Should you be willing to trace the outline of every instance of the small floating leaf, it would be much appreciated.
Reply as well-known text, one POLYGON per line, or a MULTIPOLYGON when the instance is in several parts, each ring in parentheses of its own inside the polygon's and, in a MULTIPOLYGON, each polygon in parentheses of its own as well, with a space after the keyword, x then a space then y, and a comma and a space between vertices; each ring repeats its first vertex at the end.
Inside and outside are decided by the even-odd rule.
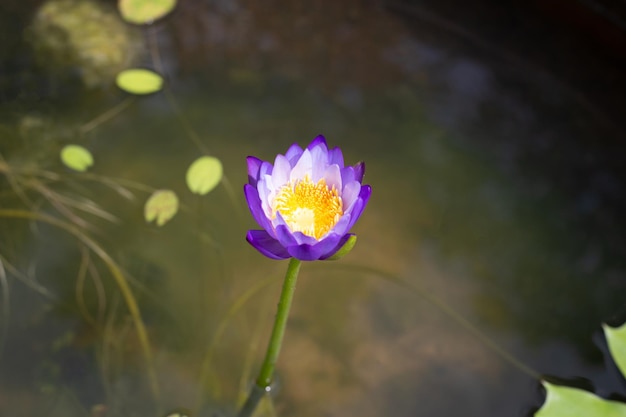
POLYGON ((191 164, 187 171, 186 180, 189 189, 194 193, 202 195, 206 194, 217 186, 221 180, 223 175, 223 168, 219 159, 209 156, 205 156, 197 159, 191 164))
POLYGON ((62 161, 65 165, 71 169, 82 172, 86 171, 89 167, 93 165, 93 156, 88 150, 81 146, 77 145, 67 145, 61 150, 60 157, 62 161))
POLYGON ((555 385, 543 381, 542 383, 546 390, 546 399, 540 410, 535 413, 535 417, 568 417, 572 416, 599 417, 626 417, 626 404, 614 401, 605 400, 589 392, 575 388, 555 385))
POLYGON ((622 374, 626 377, 626 323, 621 326, 622 327, 613 328, 606 325, 603 325, 605 336, 607 340, 610 352, 615 362, 622 374))
POLYGON ((148 24, 164 16, 173 10, 176 5, 176 0, 119 0, 118 7, 122 16, 127 22, 137 24, 148 24))
POLYGON ((156 190, 146 202, 144 209, 144 214, 145 220, 149 223, 156 219, 157 226, 162 226, 166 223, 177 213, 179 205, 178 198, 174 192, 170 190, 156 190))
POLYGON ((158 91, 162 88, 163 82, 163 78, 158 74, 150 70, 138 68, 121 71, 116 78, 116 83, 119 88, 131 94, 143 95, 153 93, 158 91))

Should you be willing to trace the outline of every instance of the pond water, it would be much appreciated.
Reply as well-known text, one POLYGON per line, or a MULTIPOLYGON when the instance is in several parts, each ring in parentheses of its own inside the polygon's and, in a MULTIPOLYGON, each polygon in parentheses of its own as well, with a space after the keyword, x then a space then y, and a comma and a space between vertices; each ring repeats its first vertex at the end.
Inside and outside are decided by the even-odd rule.
MULTIPOLYGON (((461 13, 453 1, 386 4, 360 1, 277 4, 225 0, 181 3, 170 17, 142 29, 116 25, 115 1, 94 6, 104 27, 78 18, 79 37, 99 42, 97 58, 77 52, 43 46, 38 36, 55 40, 55 25, 33 29, 45 1, 8 1, 0 16, 3 44, 0 90, 0 224, 1 300, 0 415, 113 416, 165 415, 165 410, 187 410, 197 416, 232 416, 245 397, 263 356, 286 264, 264 258, 244 241, 246 230, 256 228, 240 191, 246 181, 245 156, 271 160, 295 141, 304 146, 319 133, 343 149, 347 164, 365 160, 373 197, 355 229, 359 242, 342 261, 304 263, 278 366, 273 401, 263 403, 256 415, 299 416, 530 416, 545 399, 537 375, 554 377, 604 396, 625 398, 626 384, 608 355, 600 324, 619 325, 626 319, 626 205, 624 159, 624 61, 616 47, 568 23, 565 9, 556 14, 530 5, 507 8, 480 1, 471 13, 461 13), (167 90, 134 100, 111 85, 116 71, 132 64, 164 72, 167 90), (185 171, 202 154, 217 156, 224 164, 225 180, 207 196, 199 197, 185 187, 185 171), (179 197, 182 209, 163 227, 145 223, 142 206, 154 189, 172 189, 179 197), (70 142, 90 149, 96 161, 88 173, 71 172, 59 162, 59 150, 70 142), (136 299, 150 345, 150 367, 128 304, 110 267, 117 265, 136 299), (9 215, 12 209, 38 217, 26 219, 9 215)), ((63 17, 71 16, 79 3, 64 1, 63 17)))

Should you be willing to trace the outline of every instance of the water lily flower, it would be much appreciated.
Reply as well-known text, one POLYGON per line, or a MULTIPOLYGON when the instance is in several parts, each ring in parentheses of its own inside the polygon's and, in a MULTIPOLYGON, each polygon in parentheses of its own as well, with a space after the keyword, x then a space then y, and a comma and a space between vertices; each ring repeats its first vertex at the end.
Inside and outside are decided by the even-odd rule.
POLYGON ((298 144, 293 144, 284 155, 277 155, 273 164, 251 156, 247 158, 248 182, 244 187, 245 196, 252 215, 263 230, 249 230, 245 239, 265 256, 274 259, 294 258, 305 261, 310 261, 330 258, 353 236, 349 231, 361 215, 371 195, 371 186, 362 184, 365 167, 363 162, 345 168, 342 151, 337 147, 329 150, 324 136, 319 135, 303 150, 298 144))

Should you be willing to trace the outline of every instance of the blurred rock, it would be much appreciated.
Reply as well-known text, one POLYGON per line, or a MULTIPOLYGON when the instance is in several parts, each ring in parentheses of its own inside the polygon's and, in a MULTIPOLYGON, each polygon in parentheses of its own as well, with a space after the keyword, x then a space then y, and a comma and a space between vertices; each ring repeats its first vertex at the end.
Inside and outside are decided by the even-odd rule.
POLYGON ((96 88, 110 85, 119 71, 128 67, 134 62, 142 45, 140 32, 124 23, 115 9, 90 0, 50 0, 42 5, 36 13, 27 32, 28 39, 32 45, 38 62, 41 66, 61 76, 76 74, 86 88, 96 88))

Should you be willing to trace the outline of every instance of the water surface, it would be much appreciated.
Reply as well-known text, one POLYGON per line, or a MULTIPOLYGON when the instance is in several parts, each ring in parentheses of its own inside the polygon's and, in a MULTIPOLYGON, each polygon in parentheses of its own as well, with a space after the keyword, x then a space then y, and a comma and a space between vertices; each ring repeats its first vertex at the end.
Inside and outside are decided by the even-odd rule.
MULTIPOLYGON (((331 146, 341 146, 348 163, 365 160, 373 198, 356 227, 358 245, 344 261, 304 264, 279 364, 273 407, 262 407, 262 415, 448 416, 529 415, 544 401, 538 380, 476 338, 464 323, 428 300, 433 296, 538 375, 560 376, 603 395, 625 395, 624 383, 606 354, 600 323, 622 324, 625 310, 623 122, 604 108, 616 98, 564 76, 550 59, 526 53, 524 42, 493 36, 480 22, 482 8, 465 19, 442 8, 395 5, 386 8, 353 2, 283 7, 225 1, 198 6, 181 4, 174 14, 150 29, 129 35, 142 40, 133 59, 141 66, 158 67, 148 50, 158 47, 169 91, 138 99, 116 117, 86 132, 80 127, 125 99, 104 75, 100 86, 84 86, 82 67, 47 69, 15 26, 4 30, 11 46, 1 58, 8 75, 2 86, 2 156, 19 178, 44 184, 20 197, 3 170, 1 208, 20 208, 74 222, 42 188, 79 201, 89 200, 116 218, 115 223, 72 209, 84 222, 77 225, 118 263, 129 280, 148 331, 160 393, 155 402, 138 337, 124 301, 106 265, 73 236, 50 225, 7 218, 1 220, 0 252, 8 276, 2 290, 3 319, 0 408, 16 415, 78 415, 131 416, 178 408, 190 409, 195 415, 231 415, 244 396, 263 356, 286 263, 266 260, 244 242, 245 230, 255 227, 240 191, 246 179, 245 156, 271 160, 295 141, 303 145, 322 132, 331 146), (226 181, 204 198, 186 190, 184 173, 190 163, 205 152, 223 160, 226 181), (182 210, 162 228, 144 223, 142 206, 152 189, 173 189, 181 198, 182 210), (65 143, 79 143, 92 151, 97 161, 88 175, 69 172, 58 160, 58 152, 65 143), (415 285, 419 292, 410 292, 389 276, 415 285), (131 193, 102 184, 105 176, 131 193)), ((593 50, 561 43, 558 26, 552 42, 527 41, 547 57, 557 45, 574 68, 593 50)), ((585 67, 579 73, 594 74, 600 87, 621 67, 599 51, 592 69, 585 67)), ((0 19, 27 25, 39 4, 9 4, 0 19)), ((537 25, 552 22, 538 10, 524 9, 537 25)))

